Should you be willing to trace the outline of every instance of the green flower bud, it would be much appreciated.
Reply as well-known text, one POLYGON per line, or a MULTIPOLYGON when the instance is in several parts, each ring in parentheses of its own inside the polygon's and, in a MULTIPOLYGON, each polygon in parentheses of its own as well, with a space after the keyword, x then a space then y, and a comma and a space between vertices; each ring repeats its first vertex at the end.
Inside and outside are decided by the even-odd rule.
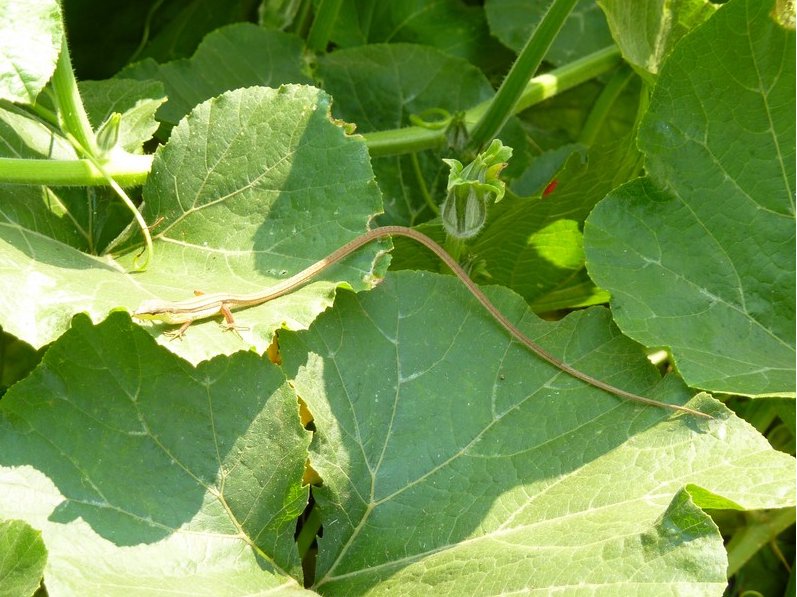
POLYGON ((486 201, 474 188, 462 185, 453 188, 449 193, 441 209, 441 215, 444 226, 448 234, 460 239, 472 238, 480 232, 486 221, 486 201))
POLYGON ((113 112, 108 118, 99 128, 96 137, 97 145, 102 155, 108 154, 115 148, 118 143, 121 118, 121 113, 113 112))
POLYGON ((498 176, 512 154, 512 148, 504 145, 496 138, 487 149, 465 167, 458 160, 450 159, 443 160, 450 166, 447 197, 441 208, 442 220, 448 235, 461 239, 468 239, 478 234, 485 224, 488 204, 502 200, 505 192, 505 184, 498 176))

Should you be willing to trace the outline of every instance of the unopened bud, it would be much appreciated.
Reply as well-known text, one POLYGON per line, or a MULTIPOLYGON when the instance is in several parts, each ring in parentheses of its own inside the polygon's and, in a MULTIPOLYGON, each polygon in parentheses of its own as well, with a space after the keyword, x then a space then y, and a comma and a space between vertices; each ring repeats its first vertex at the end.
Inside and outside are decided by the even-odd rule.
POLYGON ((465 167, 458 160, 450 159, 443 160, 450 166, 447 196, 441 210, 442 220, 447 233, 455 238, 468 239, 478 234, 485 224, 488 205, 502 199, 505 192, 505 183, 498 177, 512 153, 512 148, 505 146, 496 138, 487 149, 465 167))
POLYGON ((100 127, 96 135, 97 145, 102 155, 110 153, 116 146, 119 140, 119 136, 121 117, 121 113, 113 112, 108 118, 100 127))

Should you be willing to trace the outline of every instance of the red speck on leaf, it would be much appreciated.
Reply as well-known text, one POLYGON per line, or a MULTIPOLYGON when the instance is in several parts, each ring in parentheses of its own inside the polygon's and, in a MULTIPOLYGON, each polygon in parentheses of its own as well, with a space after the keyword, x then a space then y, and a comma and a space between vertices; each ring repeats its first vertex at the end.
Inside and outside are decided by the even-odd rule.
POLYGON ((556 188, 558 184, 558 180, 557 179, 553 179, 546 187, 543 192, 542 195, 544 197, 550 195, 556 188))

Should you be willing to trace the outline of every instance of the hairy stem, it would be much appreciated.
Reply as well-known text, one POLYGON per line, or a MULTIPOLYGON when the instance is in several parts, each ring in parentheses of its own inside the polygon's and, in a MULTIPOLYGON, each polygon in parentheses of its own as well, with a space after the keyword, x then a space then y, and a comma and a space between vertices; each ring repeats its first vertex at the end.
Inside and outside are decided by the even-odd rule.
POLYGON ((76 149, 85 156, 98 156, 95 136, 79 94, 77 83, 71 63, 67 42, 64 37, 60 54, 52 80, 52 84, 58 111, 59 118, 63 131, 71 136, 75 141, 76 149))
POLYGON ((327 47, 332 30, 342 4, 342 0, 321 0, 319 5, 308 36, 307 41, 308 47, 316 52, 324 52, 327 47))
MULTIPOLYGON (((513 113, 517 113, 615 68, 621 61, 619 49, 612 45, 528 81, 513 108, 513 113)), ((446 130, 415 126, 401 128, 364 134, 371 156, 375 157, 408 153, 424 150, 444 147, 447 142, 446 130)), ((466 129, 471 130, 489 108, 492 101, 488 100, 472 108, 466 112, 463 119, 466 129)))
MULTIPOLYGON (((64 186, 104 186, 108 184, 105 176, 89 159, 73 160, 57 160, 0 158, 0 181, 5 184, 18 184, 64 186)), ((153 155, 143 155, 125 154, 119 155, 102 165, 106 173, 124 187, 137 186, 145 182, 152 164, 153 155)))
POLYGON ((530 36, 490 104, 487 110, 473 129, 469 144, 470 149, 476 152, 492 140, 513 113, 516 105, 522 94, 527 83, 537 70, 549 48, 578 0, 554 0, 540 22, 530 36))

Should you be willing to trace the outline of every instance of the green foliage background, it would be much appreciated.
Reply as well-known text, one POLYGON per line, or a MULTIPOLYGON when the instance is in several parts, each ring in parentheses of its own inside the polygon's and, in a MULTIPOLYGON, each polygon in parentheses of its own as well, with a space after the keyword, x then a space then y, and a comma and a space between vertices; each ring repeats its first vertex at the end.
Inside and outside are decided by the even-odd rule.
POLYGON ((160 1, 116 6, 91 0, 0 0, 0 360, 0 595, 300 594, 501 594, 515 592, 582 594, 794 594, 795 286, 795 45, 793 8, 788 2, 679 0, 514 2, 509 0, 160 1), (272 285, 322 258, 377 223, 412 226, 445 243, 497 305, 533 340, 582 371, 635 393, 709 413, 708 421, 622 401, 548 366, 513 341, 431 255, 404 239, 372 243, 293 294, 237 313, 241 334, 224 333, 213 319, 193 324, 182 341, 169 341, 164 326, 136 324, 129 316, 145 299, 187 299, 193 290, 247 292, 272 285), (484 231, 467 245, 446 240, 438 216, 449 174, 442 158, 473 159, 469 137, 490 105, 503 105, 497 89, 529 39, 573 6, 549 48, 530 48, 546 58, 516 105, 507 105, 497 137, 513 148, 504 200, 490 207, 484 231), (135 271, 143 244, 128 212, 88 159, 62 94, 64 31, 90 133, 119 113, 118 146, 98 162, 124 184, 152 230, 156 257, 145 271, 135 271))

